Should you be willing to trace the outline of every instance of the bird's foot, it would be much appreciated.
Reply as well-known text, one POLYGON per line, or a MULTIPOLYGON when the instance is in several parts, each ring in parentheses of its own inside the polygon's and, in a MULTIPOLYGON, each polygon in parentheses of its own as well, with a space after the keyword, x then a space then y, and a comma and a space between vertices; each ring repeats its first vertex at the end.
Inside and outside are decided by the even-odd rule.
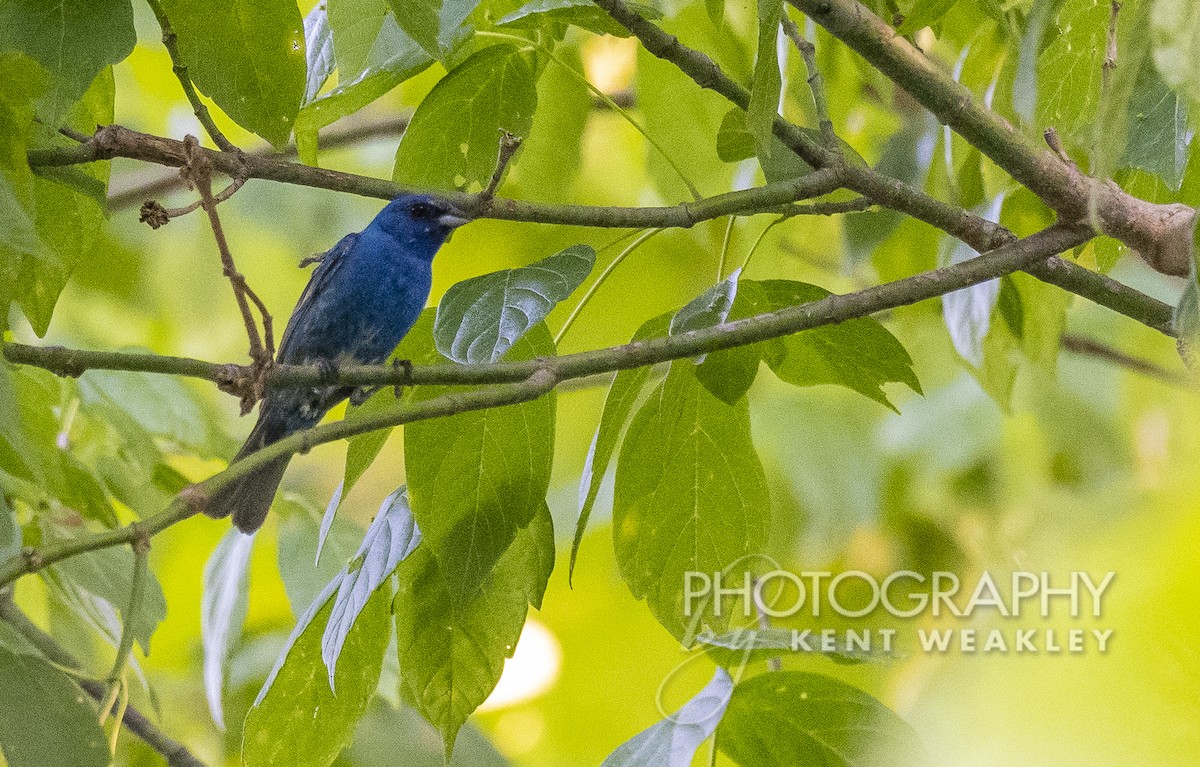
POLYGON ((354 389, 349 396, 349 401, 352 406, 357 407, 362 405, 372 396, 382 388, 381 386, 362 386, 354 389))

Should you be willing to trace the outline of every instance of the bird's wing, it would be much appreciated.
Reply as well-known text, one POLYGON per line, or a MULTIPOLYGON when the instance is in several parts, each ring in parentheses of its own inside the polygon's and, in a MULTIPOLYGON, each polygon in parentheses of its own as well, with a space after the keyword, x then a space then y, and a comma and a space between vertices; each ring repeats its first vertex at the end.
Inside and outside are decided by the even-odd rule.
POLYGON ((330 284, 333 276, 345 261, 345 256, 355 244, 360 233, 351 233, 344 237, 321 258, 297 304, 287 325, 279 346, 278 361, 284 363, 304 363, 296 356, 303 356, 304 339, 302 337, 305 328, 311 327, 309 320, 314 306, 320 296, 330 284))

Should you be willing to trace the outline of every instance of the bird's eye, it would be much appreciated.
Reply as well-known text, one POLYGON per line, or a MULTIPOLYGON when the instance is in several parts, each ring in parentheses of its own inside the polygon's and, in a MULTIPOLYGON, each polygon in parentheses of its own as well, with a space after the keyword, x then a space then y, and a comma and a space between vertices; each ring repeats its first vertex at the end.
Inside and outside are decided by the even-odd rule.
POLYGON ((419 220, 428 219, 433 219, 436 215, 436 211, 434 207, 425 203, 418 203, 412 206, 411 213, 412 217, 419 220))

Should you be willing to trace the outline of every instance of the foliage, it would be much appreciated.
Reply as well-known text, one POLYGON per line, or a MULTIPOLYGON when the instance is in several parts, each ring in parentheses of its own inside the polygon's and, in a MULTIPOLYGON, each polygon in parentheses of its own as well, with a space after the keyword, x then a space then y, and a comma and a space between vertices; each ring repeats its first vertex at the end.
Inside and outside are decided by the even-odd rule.
MULTIPOLYGON (((1195 751, 1194 663, 1176 651, 1195 630, 1197 525, 1184 514, 1195 494, 1197 402, 1188 370, 1200 361, 1200 248, 1185 209, 1199 205, 1200 2, 871 0, 852 14, 877 26, 836 28, 839 0, 806 17, 807 0, 623 2, 612 0, 63 1, 0 4, 0 330, 0 638, 0 761, 9 765, 144 764, 191 754, 243 765, 508 764, 690 765, 708 741, 716 764, 974 764, 994 751, 1022 764, 1177 762, 1195 751), (188 504, 220 483, 243 429, 216 388, 181 379, 180 357, 237 361, 247 342, 207 229, 216 216, 246 281, 280 317, 308 276, 290 266, 364 226, 378 204, 312 187, 379 197, 414 187, 444 195, 480 216, 437 256, 433 303, 392 356, 410 366, 379 367, 373 390, 285 449, 299 454, 270 521, 254 541, 191 513, 188 504), (1120 570, 1124 592, 1109 605, 1119 638, 1110 653, 1076 658, 906 657, 793 646, 791 629, 821 628, 805 615, 764 628, 767 608, 734 591, 692 608, 686 585, 696 571, 748 584, 772 570, 1003 571, 1120 570), (196 193, 142 165, 190 163, 180 145, 135 134, 133 150, 91 139, 113 123, 160 136, 198 135, 212 164, 235 181, 216 207, 187 214, 196 193), (1134 208, 1186 223, 1190 274, 1178 283, 1137 259, 1134 208), (1085 230, 1062 260, 1047 252, 985 272, 1056 221, 1085 230), (128 205, 166 199, 166 229, 142 228, 128 205), (127 350, 121 361, 50 357, 54 347, 127 350), (900 87, 908 56, 926 56, 920 87, 900 87), (794 25, 816 52, 796 49, 780 25, 794 25), (177 752, 155 741, 159 726, 184 744, 177 752), (1040 185, 1077 181, 1058 198, 1040 185), (1132 702, 1114 728, 1112 701, 1132 702), (522 140, 510 158, 502 135, 522 140)), ((229 369, 197 366, 187 374, 229 386, 229 369)))

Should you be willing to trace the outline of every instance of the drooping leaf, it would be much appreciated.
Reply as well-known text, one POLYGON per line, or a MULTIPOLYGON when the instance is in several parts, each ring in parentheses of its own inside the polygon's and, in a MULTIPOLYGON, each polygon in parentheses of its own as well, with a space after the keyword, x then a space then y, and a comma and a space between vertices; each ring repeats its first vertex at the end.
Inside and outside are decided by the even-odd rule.
POLYGON ((553 565, 554 547, 553 527, 548 507, 543 503, 534 519, 516 535, 481 588, 471 599, 463 600, 455 596, 455 581, 423 545, 398 568, 400 584, 393 606, 396 624, 402 694, 442 735, 448 758, 465 719, 487 698, 499 680, 506 659, 512 655, 524 624, 528 605, 539 606, 553 565))
POLYGON ((286 593, 294 614, 302 615, 320 593, 346 569, 363 537, 363 531, 361 527, 340 517, 335 517, 325 538, 320 559, 315 555, 319 539, 318 518, 319 511, 302 498, 285 494, 277 500, 274 507, 278 514, 278 566, 286 593))
POLYGON ((441 59, 444 54, 439 38, 440 26, 439 18, 443 4, 442 0, 388 0, 400 28, 420 46, 427 54, 436 59, 441 59))
POLYGON ((859 690, 835 679, 805 672, 784 671, 761 674, 736 685, 717 732, 717 746, 736 762, 747 767, 771 767, 804 764, 819 764, 837 767, 912 767, 924 763, 923 747, 911 727, 880 702, 859 690))
POLYGON ((579 175, 584 160, 583 143, 585 132, 593 114, 593 95, 579 74, 584 70, 579 51, 571 47, 564 47, 555 53, 566 66, 553 62, 547 65, 538 81, 538 102, 554 106, 536 110, 530 134, 521 151, 520 181, 523 188, 536 190, 547 199, 565 199, 579 175))
MULTIPOLYGON (((964 359, 976 367, 982 366, 984 359, 984 341, 990 329, 991 318, 1000 290, 1000 281, 996 279, 986 281, 943 295, 941 300, 944 320, 955 348, 964 359)), ((977 253, 964 243, 956 242, 952 247, 948 264, 955 264, 976 257, 977 253)))
MULTIPOLYGON (((459 605, 469 602, 518 531, 530 523, 545 504, 553 453, 555 401, 553 392, 534 401, 413 423, 404 428, 405 460, 409 497, 413 512, 448 590, 459 605)), ((553 344, 544 323, 538 325, 512 347, 505 359, 526 359, 553 354, 553 344)), ((412 395, 419 401, 462 388, 418 387, 412 395)))
POLYGON ((1135 87, 1129 105, 1129 136, 1122 162, 1124 166, 1138 168, 1158 175, 1174 192, 1181 186, 1188 159, 1188 149, 1192 136, 1188 128, 1188 105, 1161 78, 1150 60, 1146 60, 1138 74, 1135 87))
POLYGON ((778 112, 782 78, 779 66, 777 41, 780 34, 780 21, 783 11, 783 0, 758 0, 758 43, 749 103, 746 115, 746 122, 749 132, 753 136, 757 153, 763 157, 769 157, 775 150, 773 124, 778 112))
POLYGON ((498 360, 528 331, 543 320, 558 303, 568 297, 590 274, 595 262, 595 250, 586 245, 576 245, 530 265, 491 273, 457 283, 448 290, 438 306, 434 329, 436 348, 447 358, 464 364, 489 363, 498 360))
POLYGON ((201 636, 204 653, 203 670, 206 696, 211 716, 219 729, 224 729, 223 694, 227 660, 240 636, 248 608, 248 579, 249 559, 255 536, 245 535, 232 526, 211 554, 205 567, 201 608, 201 636))
POLYGON ((1196 77, 1196 62, 1200 60, 1200 0, 1173 0, 1169 2, 1153 2, 1151 33, 1154 61, 1165 82, 1186 96, 1193 104, 1200 103, 1200 84, 1196 77))
MULTIPOLYGON (((747 117, 744 111, 736 107, 725 114, 716 137, 716 150, 719 158, 725 162, 737 162, 757 156, 767 182, 796 178, 812 171, 811 167, 776 137, 772 137, 772 146, 769 153, 756 153, 755 137, 747 126, 747 117)), ((854 157, 853 149, 845 154, 854 157)), ((806 133, 809 129, 800 129, 806 133)))
MULTIPOLYGON (((99 598, 107 610, 113 610, 127 621, 130 602, 134 559, 132 551, 128 547, 96 549, 55 563, 42 571, 53 587, 60 589, 66 594, 81 593, 99 598)), ((132 621, 133 636, 144 652, 149 652, 151 637, 166 615, 166 603, 161 587, 153 573, 147 571, 140 608, 132 621)), ((51 528, 47 525, 43 540, 63 540, 65 532, 57 527, 51 528)), ((106 638, 115 645, 120 636, 119 630, 106 638)))
MULTIPOLYGON (((761 345, 753 344, 708 354, 705 360, 697 366, 696 374, 701 383, 714 395, 728 404, 733 405, 747 393, 756 378, 762 357, 761 345)), ((752 316, 760 303, 753 297, 762 295, 758 283, 748 282, 749 290, 748 295, 736 294, 725 320, 732 322, 752 316)))
POLYGON ((50 3, 39 0, 8 0, 0 6, 0 50, 20 50, 46 67, 52 79, 49 91, 38 100, 38 116, 49 125, 56 127, 62 125, 74 103, 81 99, 98 74, 107 66, 121 61, 133 51, 136 40, 130 0, 66 0, 50 3))
POLYGON ((734 686, 733 680, 723 668, 718 668, 710 682, 678 710, 624 743, 605 759, 600 767, 641 767, 647 765, 664 765, 668 767, 690 767, 700 745, 715 732, 729 702, 734 686))
POLYGON ((691 363, 674 363, 666 379, 636 414, 623 441, 616 472, 613 507, 614 546, 620 570, 635 597, 645 599, 658 620, 677 638, 694 637, 706 624, 722 631, 730 615, 710 602, 684 602, 685 573, 727 571, 732 582, 751 565, 745 558, 762 549, 770 529, 770 503, 765 476, 750 437, 748 405, 744 399, 732 406, 720 401, 699 383, 691 363))
POLYGON ((451 70, 421 103, 413 117, 398 148, 393 175, 394 180, 408 184, 470 191, 484 188, 495 171, 502 129, 522 138, 529 134, 537 99, 534 72, 525 54, 513 45, 503 44, 484 48, 451 70))
POLYGON ((325 4, 318 3, 303 20, 304 27, 306 58, 306 82, 303 103, 307 104, 315 98, 335 68, 333 37, 325 4))
POLYGON ((1039 126, 1053 126, 1065 139, 1085 141, 1090 145, 1092 123, 1099 111, 1102 64, 1106 49, 1106 38, 1110 14, 1110 4, 1093 0, 1064 0, 1053 22, 1058 31, 1038 57, 1037 66, 1038 93, 1036 119, 1039 126))
POLYGON ((0 697, 0 750, 9 767, 106 767, 109 763, 109 753, 104 733, 97 723, 97 711, 91 700, 69 677, 34 655, 12 651, 6 643, 0 643, 0 687, 4 692, 0 697))
POLYGON ((405 488, 402 486, 385 499, 339 585, 322 639, 322 658, 328 671, 330 687, 336 692, 335 676, 338 660, 348 636, 365 605, 396 568, 420 544, 421 536, 409 507, 405 488))
MULTIPOLYGON (((618 371, 609 387, 598 427, 592 439, 580 478, 579 497, 580 510, 573 541, 568 574, 573 575, 577 554, 586 530, 587 524, 612 458, 619 444, 619 440, 641 392, 652 373, 652 369, 647 366, 618 371)), ((668 335, 671 314, 663 314, 645 322, 633 335, 631 342, 668 335)))
POLYGON ((321 128, 358 111, 402 83, 427 69, 435 60, 398 27, 393 17, 385 11, 375 16, 364 10, 361 15, 355 15, 360 9, 356 0, 346 7, 347 0, 341 0, 330 7, 330 17, 339 69, 339 81, 337 86, 304 106, 297 115, 295 129, 298 152, 302 161, 310 165, 317 165, 317 133, 321 128), (346 46, 352 52, 342 55, 343 38, 349 40, 346 46), (372 35, 368 42, 362 38, 366 35, 372 35))
POLYGON ((327 0, 328 23, 331 30, 340 86, 352 81, 368 68, 373 49, 380 45, 381 34, 389 9, 388 0, 327 0))
MULTIPOLYGON (((674 335, 713 327, 725 322, 734 304, 741 269, 737 269, 731 275, 703 293, 678 311, 671 319, 670 334, 674 335)), ((704 362, 707 355, 701 354, 694 360, 698 365, 704 362)))
POLYGON ((368 600, 346 638, 336 676, 336 696, 332 690, 321 659, 322 632, 331 614, 333 593, 340 582, 340 577, 332 581, 300 620, 278 662, 246 717, 242 747, 242 760, 245 767, 328 767, 350 739, 377 686, 390 635, 389 623, 390 589, 379 589, 368 600))
MULTIPOLYGON (((764 343, 761 348, 763 359, 781 380, 799 386, 834 384, 845 386, 887 406, 892 406, 882 388, 883 383, 900 382, 920 393, 920 384, 912 368, 912 360, 898 340, 880 324, 871 318, 860 318, 829 326, 820 327, 764 343)), ((755 282, 743 280, 741 290, 752 303, 754 314, 815 301, 830 295, 825 289, 808 284, 783 280, 755 282)))
POLYGON ((1200 224, 1195 224, 1193 231, 1189 276, 1179 301, 1174 310, 1172 324, 1178 339, 1177 348, 1184 362, 1193 370, 1200 369, 1200 224))
POLYGON ((216 4, 201 0, 162 0, 162 5, 177 36, 181 57, 194 84, 238 124, 280 147, 287 141, 306 91, 306 57, 303 21, 296 3, 289 0, 231 0, 216 4))

